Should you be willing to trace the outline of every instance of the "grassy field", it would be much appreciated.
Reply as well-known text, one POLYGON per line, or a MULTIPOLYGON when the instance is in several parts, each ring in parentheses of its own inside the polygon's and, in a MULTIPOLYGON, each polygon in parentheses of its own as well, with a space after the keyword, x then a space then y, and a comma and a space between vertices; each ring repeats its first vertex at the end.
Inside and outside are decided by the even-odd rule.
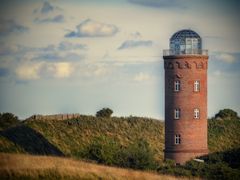
POLYGON ((155 180, 162 179, 160 180, 188 179, 186 178, 177 177, 166 175, 161 175, 151 172, 136 171, 132 170, 105 166, 76 160, 68 158, 64 158, 47 156, 34 156, 30 155, 16 154, 0 153, 0 179, 63 179, 65 180, 70 179, 105 179, 112 180, 110 179, 119 180, 130 180, 134 179, 149 180, 155 180))

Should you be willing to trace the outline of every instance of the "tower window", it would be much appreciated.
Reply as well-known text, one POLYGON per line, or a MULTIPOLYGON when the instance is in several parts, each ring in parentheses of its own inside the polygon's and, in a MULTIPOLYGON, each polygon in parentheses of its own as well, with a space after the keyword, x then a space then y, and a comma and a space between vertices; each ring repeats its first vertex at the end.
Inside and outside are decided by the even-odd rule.
POLYGON ((175 81, 174 82, 174 91, 176 92, 180 91, 180 82, 181 81, 177 80, 175 81))
POLYGON ((176 146, 177 144, 181 144, 181 138, 180 134, 176 134, 175 137, 175 142, 176 146))
POLYGON ((194 109, 194 119, 199 119, 200 113, 199 109, 195 108, 197 109, 194 109))
POLYGON ((194 83, 194 90, 195 92, 199 92, 200 90, 200 81, 196 80, 194 83))
POLYGON ((180 119, 180 109, 175 109, 174 112, 174 119, 180 119))

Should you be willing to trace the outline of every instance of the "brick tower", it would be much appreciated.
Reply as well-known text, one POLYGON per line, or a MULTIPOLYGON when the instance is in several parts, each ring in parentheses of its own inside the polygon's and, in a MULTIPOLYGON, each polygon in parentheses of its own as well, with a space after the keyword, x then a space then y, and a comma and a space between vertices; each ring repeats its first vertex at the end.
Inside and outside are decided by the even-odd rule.
POLYGON ((208 153, 207 136, 207 78, 208 56, 208 51, 202 49, 202 41, 200 36, 195 32, 191 30, 182 30, 175 33, 170 39, 170 49, 163 52, 165 75, 165 151, 164 149, 165 159, 173 159, 178 164, 182 164, 195 157, 208 153))

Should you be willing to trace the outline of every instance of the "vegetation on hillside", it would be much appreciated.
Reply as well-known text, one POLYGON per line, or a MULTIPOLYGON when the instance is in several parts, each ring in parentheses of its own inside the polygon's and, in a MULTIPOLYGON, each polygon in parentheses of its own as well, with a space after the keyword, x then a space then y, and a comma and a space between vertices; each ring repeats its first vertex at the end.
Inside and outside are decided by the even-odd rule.
POLYGON ((95 139, 94 139, 92 143, 88 146, 84 155, 84 157, 88 159, 95 160, 96 162, 105 164, 110 165, 114 165, 120 167, 130 168, 135 169, 155 169, 157 165, 156 161, 154 159, 154 154, 150 147, 147 141, 143 139, 139 139, 132 143, 126 147, 121 146, 118 140, 115 140, 111 138, 107 137, 99 137, 95 139))
MULTIPOLYGON (((201 158, 205 159, 205 163, 190 161, 185 165, 176 167, 174 163, 170 161, 163 162, 164 134, 164 126, 162 121, 146 118, 132 117, 98 117, 82 115, 76 119, 62 120, 37 120, 29 119, 14 125, 1 127, 0 138, 0 152, 11 152, 73 157, 74 158, 91 160, 103 164, 136 169, 155 170, 161 173, 171 174, 181 176, 199 176, 210 179, 228 179, 231 177, 235 179, 239 178, 240 166, 239 159, 240 155, 239 151, 240 147, 240 122, 238 116, 234 116, 235 118, 229 119, 229 115, 226 115, 225 118, 211 118, 208 122, 208 140, 210 155, 201 158)), ((233 114, 231 111, 227 111, 233 114)), ((226 114, 226 109, 224 112, 226 114)))
POLYGON ((199 157, 205 161, 204 163, 200 162, 193 161, 193 160, 188 162, 184 165, 180 166, 175 166, 174 162, 170 161, 165 162, 162 166, 159 167, 157 171, 164 174, 169 174, 179 176, 198 177, 202 177, 208 179, 212 179, 217 180, 221 179, 228 180, 239 180, 240 178, 240 148, 236 149, 234 149, 227 151, 212 153, 208 155, 199 157))
MULTIPOLYGON (((126 117, 99 118, 92 116, 82 116, 76 119, 66 120, 61 121, 55 120, 27 120, 23 122, 18 126, 6 130, 1 133, 0 143, 4 144, 7 139, 15 144, 20 146, 25 152, 33 154, 59 155, 55 153, 59 151, 66 156, 69 156, 77 158, 85 158, 85 154, 88 147, 94 142, 96 138, 103 137, 113 138, 122 148, 126 148, 141 138, 146 140, 154 154, 155 154, 154 159, 159 162, 163 160, 164 137, 163 128, 163 122, 154 119, 134 117, 126 117)), ((8 148, 0 149, 1 152, 9 152, 9 149, 14 149, 14 147, 9 144, 8 148)), ((15 152, 20 152, 16 150, 15 152)))
POLYGON ((227 151, 225 150, 240 148, 240 125, 240 121, 235 119, 231 120, 225 119, 227 120, 218 120, 214 118, 213 118, 208 121, 208 145, 210 152, 216 152, 227 151))

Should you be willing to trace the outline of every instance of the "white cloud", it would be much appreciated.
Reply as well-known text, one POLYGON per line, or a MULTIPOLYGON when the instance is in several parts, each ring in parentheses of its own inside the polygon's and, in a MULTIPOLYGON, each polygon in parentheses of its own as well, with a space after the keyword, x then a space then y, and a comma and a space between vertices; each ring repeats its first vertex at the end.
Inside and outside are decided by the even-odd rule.
POLYGON ((103 64, 99 63, 101 64, 90 64, 86 65, 85 63, 84 68, 82 67, 80 68, 83 73, 84 76, 87 77, 97 77, 104 76, 110 73, 111 72, 113 67, 110 68, 110 67, 107 66, 109 65, 103 64))
POLYGON ((73 66, 69 63, 65 62, 60 62, 62 63, 54 63, 53 65, 55 69, 54 77, 59 78, 64 78, 68 77, 72 74, 73 70, 73 66))
POLYGON ((15 71, 17 78, 21 80, 35 80, 48 77, 55 78, 66 78, 71 76, 74 70, 73 66, 74 65, 68 62, 60 62, 52 63, 41 61, 43 62, 32 62, 24 63, 17 67, 15 71))
POLYGON ((107 24, 99 22, 89 19, 82 21, 78 26, 76 26, 77 31, 72 31, 65 35, 65 37, 101 37, 112 36, 118 32, 118 28, 114 25, 110 24, 107 24))
POLYGON ((234 56, 228 53, 222 53, 217 55, 216 54, 216 59, 219 60, 229 63, 232 63, 236 61, 234 60, 236 60, 234 56))
POLYGON ((18 79, 23 80, 35 80, 40 78, 39 72, 41 67, 42 67, 43 64, 41 63, 25 63, 27 64, 23 64, 18 67, 17 67, 15 72, 18 78, 18 79))
POLYGON ((151 76, 150 75, 146 73, 141 72, 137 74, 136 74, 133 79, 134 79, 134 81, 140 82, 150 80, 151 78, 151 76))

